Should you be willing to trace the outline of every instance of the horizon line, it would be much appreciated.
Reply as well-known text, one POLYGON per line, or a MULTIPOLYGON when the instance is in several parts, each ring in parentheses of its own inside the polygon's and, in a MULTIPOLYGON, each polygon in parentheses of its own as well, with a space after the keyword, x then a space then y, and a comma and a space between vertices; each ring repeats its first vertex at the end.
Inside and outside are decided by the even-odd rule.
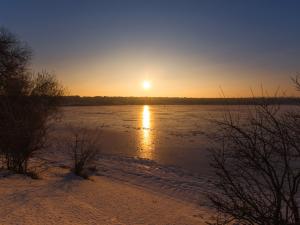
POLYGON ((104 96, 99 95, 93 96, 75 95, 66 95, 62 97, 71 97, 90 98, 168 98, 187 99, 246 99, 265 98, 299 98, 300 96, 253 96, 231 97, 191 97, 187 97, 169 96, 116 96, 110 96, 102 95, 104 96))

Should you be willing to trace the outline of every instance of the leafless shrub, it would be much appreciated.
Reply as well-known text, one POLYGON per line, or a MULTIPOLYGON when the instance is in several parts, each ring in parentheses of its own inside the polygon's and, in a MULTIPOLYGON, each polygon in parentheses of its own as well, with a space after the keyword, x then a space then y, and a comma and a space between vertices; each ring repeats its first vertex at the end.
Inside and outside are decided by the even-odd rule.
POLYGON ((217 130, 210 135, 216 145, 210 149, 212 157, 212 166, 215 172, 214 188, 208 195, 212 207, 217 211, 214 220, 211 224, 272 225, 293 225, 300 224, 299 209, 300 160, 300 117, 297 111, 289 112, 281 110, 279 106, 270 105, 262 99, 262 103, 250 109, 247 114, 243 116, 234 114, 229 112, 224 113, 222 120, 212 120, 217 130))
POLYGON ((30 49, 13 35, 6 30, 2 29, 0 31, 0 152, 4 159, 4 163, 8 169, 13 170, 19 173, 27 173, 28 164, 29 160, 33 155, 44 147, 47 131, 47 121, 57 113, 61 95, 65 92, 54 76, 46 72, 35 74, 31 73, 28 66, 31 53, 30 49))
POLYGON ((299 73, 294 77, 292 77, 292 80, 297 91, 300 91, 300 73, 299 73))
POLYGON ((71 130, 71 135, 70 139, 67 144, 67 148, 73 164, 72 169, 75 174, 86 178, 88 177, 87 172, 87 168, 92 168, 100 153, 100 134, 98 129, 92 129, 92 130, 82 127, 73 127, 69 130, 71 130))

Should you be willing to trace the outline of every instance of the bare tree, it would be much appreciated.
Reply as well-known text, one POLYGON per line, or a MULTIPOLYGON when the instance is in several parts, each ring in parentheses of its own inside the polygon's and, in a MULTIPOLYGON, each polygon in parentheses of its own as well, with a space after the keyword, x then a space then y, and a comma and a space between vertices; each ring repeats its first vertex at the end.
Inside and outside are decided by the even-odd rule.
POLYGON ((75 174, 83 177, 87 177, 86 168, 92 166, 98 157, 100 153, 100 134, 98 129, 88 129, 84 127, 71 127, 70 129, 72 133, 67 145, 68 152, 72 160, 73 165, 72 169, 75 174))
POLYGON ((300 117, 297 111, 289 112, 282 110, 279 106, 269 105, 267 100, 262 100, 261 104, 255 106, 243 115, 239 115, 228 112, 224 113, 222 120, 212 120, 217 129, 211 136, 216 145, 210 149, 212 156, 212 166, 215 172, 215 179, 213 183, 214 188, 208 195, 211 205, 217 212, 213 222, 208 224, 275 225, 293 225, 300 224, 298 194, 300 179, 300 117))
POLYGON ((29 47, 24 43, 20 41, 17 37, 4 28, 0 28, 0 95, 19 95, 27 92, 28 84, 29 72, 28 68, 31 57, 31 51, 29 47))
POLYGON ((0 152, 3 156, 7 168, 20 173, 27 173, 28 161, 35 153, 43 148, 47 131, 47 121, 58 112, 59 101, 64 91, 54 76, 46 72, 36 74, 30 73, 29 63, 31 52, 27 46, 18 40, 15 36, 4 29, 0 29, 0 34, 0 125, 0 152))
POLYGON ((297 91, 300 91, 300 73, 296 73, 298 74, 294 77, 292 77, 292 80, 297 91))

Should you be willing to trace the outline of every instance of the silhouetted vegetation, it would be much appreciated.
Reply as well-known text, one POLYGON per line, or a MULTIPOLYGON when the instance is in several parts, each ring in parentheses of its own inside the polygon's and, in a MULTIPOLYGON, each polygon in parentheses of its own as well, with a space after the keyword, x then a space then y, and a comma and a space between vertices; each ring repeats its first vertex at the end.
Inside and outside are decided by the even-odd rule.
POLYGON ((19 173, 27 173, 29 159, 36 153, 44 147, 48 124, 47 121, 57 113, 60 102, 60 97, 63 93, 63 89, 52 74, 45 72, 34 74, 30 71, 29 64, 31 56, 31 52, 29 48, 8 31, 2 28, 0 31, 0 120, 0 151, 4 164, 8 169, 13 170, 19 173))
POLYGON ((225 112, 223 120, 213 121, 218 129, 212 135, 212 140, 216 143, 215 147, 210 150, 213 158, 212 165, 215 171, 216 178, 213 183, 214 187, 210 194, 208 194, 212 207, 218 211, 213 224, 221 225, 230 224, 253 225, 293 225, 300 224, 298 196, 299 198, 300 170, 300 116, 298 112, 290 112, 282 111, 278 105, 269 105, 268 102, 263 102, 250 110, 246 118, 241 118, 240 115, 225 112))
POLYGON ((91 97, 69 96, 64 96, 63 98, 62 105, 67 106, 85 106, 108 105, 255 105, 259 104, 263 101, 265 102, 267 101, 269 105, 277 104, 298 105, 300 102, 299 98, 294 97, 272 98, 209 98, 190 98, 168 97, 113 97, 101 96, 91 97))
POLYGON ((73 164, 72 171, 77 175, 86 178, 88 177, 87 170, 88 167, 92 167, 95 161, 100 153, 99 136, 99 132, 96 130, 90 130, 83 127, 70 127, 71 135, 67 142, 67 146, 68 152, 72 160, 73 164))

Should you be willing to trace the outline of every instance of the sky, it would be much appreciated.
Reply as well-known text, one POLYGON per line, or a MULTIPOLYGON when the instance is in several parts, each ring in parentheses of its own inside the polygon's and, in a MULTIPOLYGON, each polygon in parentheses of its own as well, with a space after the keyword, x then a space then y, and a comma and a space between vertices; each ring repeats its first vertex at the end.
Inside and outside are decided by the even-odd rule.
POLYGON ((291 96, 296 95, 291 79, 300 69, 300 1, 294 0, 253 0, 249 1, 235 0, 206 0, 105 0, 43 0, 0 0, 0 26, 4 26, 28 44, 33 50, 32 68, 36 71, 46 70, 55 74, 60 82, 66 87, 71 95, 92 96, 155 96, 178 97, 221 97, 223 92, 226 97, 245 97, 262 94, 262 88, 265 95, 273 95, 278 89, 280 94, 291 96), (148 89, 143 88, 143 81, 148 81, 152 86, 148 89))

